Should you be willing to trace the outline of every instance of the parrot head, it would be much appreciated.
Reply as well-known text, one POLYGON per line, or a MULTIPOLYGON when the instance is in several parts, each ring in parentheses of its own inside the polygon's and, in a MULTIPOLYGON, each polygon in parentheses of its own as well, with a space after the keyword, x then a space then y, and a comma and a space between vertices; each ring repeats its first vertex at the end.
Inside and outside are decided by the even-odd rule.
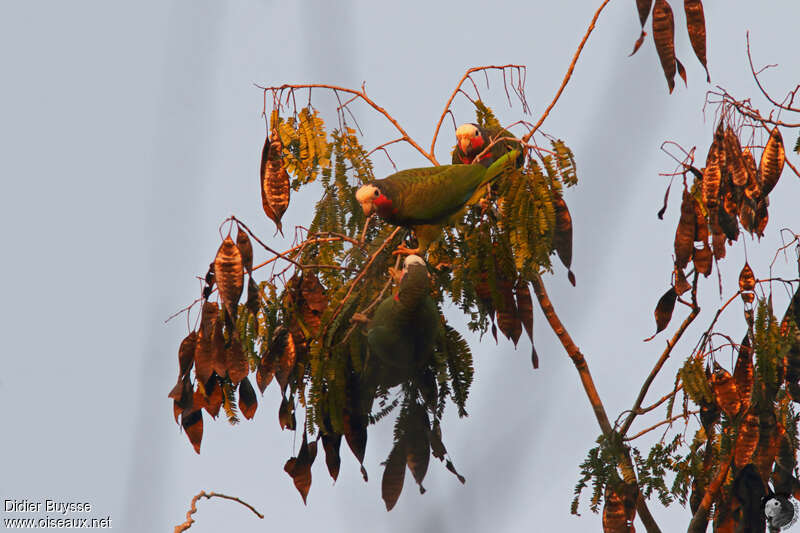
POLYGON ((464 159, 469 163, 486 145, 487 139, 482 129, 476 123, 466 123, 459 126, 456 131, 457 144, 461 151, 465 155, 464 159))
POLYGON ((426 264, 423 258, 417 255, 412 254, 405 257, 403 272, 405 274, 411 267, 416 266, 421 266, 425 268, 426 264))
POLYGON ((360 204, 364 212, 365 216, 370 216, 373 212, 377 211, 380 216, 390 213, 393 207, 391 199, 386 196, 376 184, 372 183, 361 186, 356 193, 356 199, 360 204))

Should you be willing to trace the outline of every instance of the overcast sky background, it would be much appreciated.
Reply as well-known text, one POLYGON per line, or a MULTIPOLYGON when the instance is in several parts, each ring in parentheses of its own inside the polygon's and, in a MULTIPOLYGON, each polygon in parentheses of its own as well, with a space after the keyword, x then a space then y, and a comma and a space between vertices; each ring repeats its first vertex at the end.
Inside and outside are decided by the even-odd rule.
MULTIPOLYGON (((467 67, 518 62, 528 66, 527 93, 535 121, 551 99, 599 1, 486 3, 460 2, 181 2, 6 2, 0 17, 0 56, 4 74, 0 104, 0 166, 6 191, 0 197, 5 250, 0 268, 6 291, 2 315, 0 399, 5 411, 0 447, 0 499, 89 501, 95 517, 111 516, 115 531, 168 531, 183 520, 191 497, 203 488, 241 497, 267 515, 263 522, 239 505, 221 500, 201 501, 192 532, 324 529, 328 531, 600 531, 600 516, 589 512, 584 498, 580 518, 568 514, 579 465, 600 432, 573 367, 537 309, 535 331, 541 370, 531 371, 527 339, 516 352, 510 342, 470 337, 477 368, 465 420, 449 415, 443 427, 447 449, 467 482, 463 487, 438 461, 432 461, 421 496, 409 475, 396 509, 387 514, 380 496, 381 465, 392 443, 390 423, 370 429, 366 461, 371 480, 365 485, 346 446, 339 480, 334 487, 319 455, 306 508, 282 466, 293 450, 292 435, 277 426, 278 391, 273 385, 260 398, 256 417, 235 427, 206 417, 201 455, 197 456, 172 419, 172 402, 165 397, 175 381, 177 345, 187 332, 185 320, 163 321, 198 295, 198 281, 219 246, 218 224, 234 213, 276 248, 283 246, 260 207, 257 171, 263 139, 262 94, 252 83, 319 82, 357 88, 365 81, 368 94, 388 110, 425 146, 446 100, 467 67)), ((664 222, 656 217, 673 163, 658 147, 667 138, 705 154, 713 131, 713 108, 704 116, 705 76, 688 43, 681 2, 675 1, 677 54, 688 70, 689 89, 679 79, 670 97, 650 36, 636 57, 627 57, 640 29, 634 1, 613 0, 601 16, 567 88, 543 130, 566 141, 577 157, 579 186, 565 193, 574 221, 574 289, 559 264, 545 280, 558 313, 585 354, 611 419, 628 406, 664 345, 664 333, 651 343, 641 343, 654 329, 652 308, 669 283, 672 241, 679 211, 679 189, 675 186, 664 222)), ((780 97, 800 80, 796 40, 800 4, 794 0, 706 2, 711 80, 767 111, 749 74, 744 33, 749 28, 755 63, 779 63, 763 77, 767 87, 780 97)), ((787 170, 773 195, 767 234, 759 245, 745 237, 755 275, 765 277, 783 226, 800 230, 800 181, 787 170)), ((701 284, 704 311, 651 390, 650 400, 662 396, 718 303, 716 274, 701 284)), ((395 137, 389 124, 364 106, 356 110, 369 148, 395 137)), ((509 108, 498 76, 482 96, 506 124, 523 118, 518 103, 509 108)), ((313 189, 294 195, 283 226, 305 223, 318 193, 313 189)), ((686 528, 688 510, 650 505, 664 532, 686 528)), ((741 238, 724 263, 726 295, 733 291, 744 258, 741 238)), ((423 158, 399 146, 392 155, 399 168, 425 165, 423 158)), ((743 329, 740 307, 727 312, 723 325, 735 338, 743 329)), ((448 125, 436 153, 445 162, 454 139, 448 125)), ((320 90, 313 98, 331 125, 333 116, 320 90)), ((463 100, 455 110, 459 123, 474 120, 463 100)), ((387 159, 375 157, 377 176, 392 172, 387 159)), ((673 326, 687 311, 678 307, 673 326)), ((784 138, 793 147, 796 133, 784 138)))

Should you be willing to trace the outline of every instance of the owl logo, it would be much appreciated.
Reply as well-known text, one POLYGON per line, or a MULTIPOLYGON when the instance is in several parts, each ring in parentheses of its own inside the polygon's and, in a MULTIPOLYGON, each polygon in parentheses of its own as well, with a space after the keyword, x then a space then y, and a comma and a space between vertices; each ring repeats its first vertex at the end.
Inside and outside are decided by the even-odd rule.
POLYGON ((764 504, 764 511, 769 528, 770 533, 780 531, 791 526, 797 521, 800 514, 800 508, 797 501, 790 499, 788 495, 778 494, 770 494, 764 504))

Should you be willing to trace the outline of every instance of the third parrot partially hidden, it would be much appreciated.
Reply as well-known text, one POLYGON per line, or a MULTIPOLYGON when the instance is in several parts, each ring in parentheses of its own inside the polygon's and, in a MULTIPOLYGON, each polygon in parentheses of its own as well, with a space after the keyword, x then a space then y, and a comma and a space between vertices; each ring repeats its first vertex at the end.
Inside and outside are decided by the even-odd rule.
POLYGON ((515 163, 518 168, 524 163, 524 153, 519 142, 509 139, 514 137, 511 133, 502 128, 484 128, 474 123, 466 123, 459 126, 456 131, 456 138, 457 142, 452 154, 452 164, 471 164, 477 156, 481 155, 477 163, 487 167, 511 150, 516 150, 519 154, 515 163), (480 155, 484 150, 494 140, 498 140, 486 153, 480 155))

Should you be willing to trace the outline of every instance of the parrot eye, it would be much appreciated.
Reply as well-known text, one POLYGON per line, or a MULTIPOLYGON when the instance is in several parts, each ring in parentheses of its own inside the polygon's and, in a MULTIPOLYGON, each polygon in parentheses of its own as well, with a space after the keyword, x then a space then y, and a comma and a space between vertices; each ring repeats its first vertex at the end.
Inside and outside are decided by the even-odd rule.
POLYGON ((377 197, 380 195, 379 189, 378 191, 377 188, 374 192, 374 196, 377 197))

